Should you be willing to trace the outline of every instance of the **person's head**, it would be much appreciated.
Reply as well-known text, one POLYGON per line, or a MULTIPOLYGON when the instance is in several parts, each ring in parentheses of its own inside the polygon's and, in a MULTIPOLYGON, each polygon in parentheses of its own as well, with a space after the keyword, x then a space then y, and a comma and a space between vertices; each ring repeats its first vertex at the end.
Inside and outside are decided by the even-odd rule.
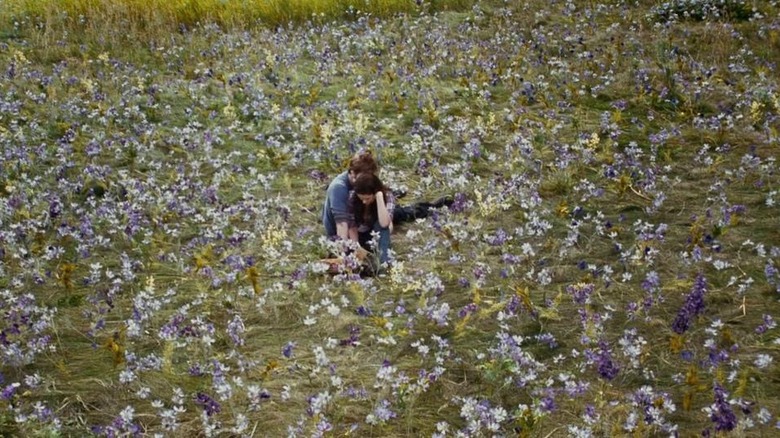
POLYGON ((386 200, 390 191, 381 181, 379 177, 372 173, 362 173, 357 176, 353 185, 354 192, 359 201, 355 204, 354 211, 355 217, 357 221, 365 224, 372 224, 377 220, 378 214, 376 200, 376 193, 381 191, 385 194, 386 200))
POLYGON ((357 178, 361 174, 369 174, 376 175, 379 171, 378 165, 370 151, 366 151, 364 152, 360 152, 354 155, 350 160, 348 166, 348 175, 350 183, 354 184, 357 178))
POLYGON ((365 205, 371 205, 375 200, 375 196, 377 192, 384 190, 384 186, 379 177, 372 173, 360 173, 355 180, 353 186, 355 193, 360 200, 365 205))

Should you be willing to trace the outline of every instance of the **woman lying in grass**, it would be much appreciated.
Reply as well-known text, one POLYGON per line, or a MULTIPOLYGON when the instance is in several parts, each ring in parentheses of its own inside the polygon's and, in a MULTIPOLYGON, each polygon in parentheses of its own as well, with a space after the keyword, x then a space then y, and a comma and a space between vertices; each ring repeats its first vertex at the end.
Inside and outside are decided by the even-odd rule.
POLYGON ((348 202, 348 207, 353 220, 349 225, 349 239, 358 242, 364 248, 372 252, 377 256, 380 265, 385 265, 388 261, 388 251, 390 247, 390 234, 392 230, 393 214, 395 207, 395 197, 390 189, 383 184, 379 177, 372 173, 363 173, 357 176, 353 185, 353 189, 348 202), (373 237, 376 232, 376 241, 373 237))

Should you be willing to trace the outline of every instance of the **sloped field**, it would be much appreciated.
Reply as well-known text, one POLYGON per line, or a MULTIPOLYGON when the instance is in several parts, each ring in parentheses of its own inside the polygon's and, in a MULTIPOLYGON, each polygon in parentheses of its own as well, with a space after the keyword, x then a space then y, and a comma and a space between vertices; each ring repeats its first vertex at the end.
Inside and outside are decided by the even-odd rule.
POLYGON ((0 275, 1 435, 13 436, 542 436, 701 435, 773 436, 780 413, 778 369, 780 292, 780 178, 778 166, 780 11, 776 2, 728 2, 670 2, 656 9, 619 0, 606 3, 552 1, 521 6, 513 2, 480 2, 472 10, 381 19, 363 16, 351 21, 233 32, 206 25, 125 51, 63 41, 43 47, 33 38, 5 38, 0 45, 0 275), (330 251, 318 221, 325 187, 355 151, 373 150, 387 184, 408 192, 402 203, 453 195, 455 203, 424 220, 397 227, 393 236, 394 263, 387 276, 327 275, 318 261, 330 251))

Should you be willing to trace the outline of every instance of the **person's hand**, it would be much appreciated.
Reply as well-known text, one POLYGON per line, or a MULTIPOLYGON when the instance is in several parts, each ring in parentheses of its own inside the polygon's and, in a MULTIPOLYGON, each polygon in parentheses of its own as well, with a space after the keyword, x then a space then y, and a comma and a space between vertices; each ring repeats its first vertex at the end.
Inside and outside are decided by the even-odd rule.
POLYGON ((384 201, 384 195, 382 191, 378 191, 375 195, 375 198, 378 202, 380 199, 383 203, 384 201))

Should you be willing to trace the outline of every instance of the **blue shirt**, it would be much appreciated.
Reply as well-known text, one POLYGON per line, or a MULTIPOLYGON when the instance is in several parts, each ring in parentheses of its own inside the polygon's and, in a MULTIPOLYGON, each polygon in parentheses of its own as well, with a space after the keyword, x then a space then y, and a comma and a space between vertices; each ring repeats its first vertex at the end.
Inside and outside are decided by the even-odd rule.
POLYGON ((349 223, 353 220, 348 208, 348 203, 351 187, 347 170, 335 177, 328 187, 322 213, 322 220, 325 230, 327 236, 332 237, 337 235, 336 223, 345 222, 349 223))

